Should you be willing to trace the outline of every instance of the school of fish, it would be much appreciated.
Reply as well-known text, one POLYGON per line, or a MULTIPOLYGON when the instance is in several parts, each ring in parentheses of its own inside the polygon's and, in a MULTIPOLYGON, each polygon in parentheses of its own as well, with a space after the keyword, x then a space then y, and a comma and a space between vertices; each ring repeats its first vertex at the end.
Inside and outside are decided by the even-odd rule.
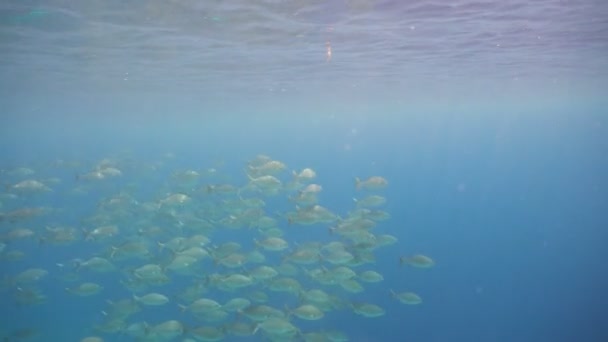
MULTIPOLYGON (((365 300, 366 287, 383 287, 384 276, 376 270, 375 251, 399 243, 385 223, 391 215, 383 209, 388 200, 382 195, 390 183, 382 176, 354 178, 353 190, 357 195, 346 213, 337 213, 322 201, 324 186, 316 183, 318 174, 310 167, 290 172, 284 163, 264 155, 253 157, 236 173, 221 172, 222 163, 215 163, 213 168, 175 167, 176 156, 167 153, 154 162, 142 162, 121 154, 90 162, 56 160, 43 166, 31 167, 2 165, 0 176, 5 186, 0 196, 0 299, 23 308, 47 304, 50 300, 46 290, 49 283, 59 284, 65 298, 53 298, 54 303, 67 303, 77 309, 79 301, 102 297, 104 302, 83 332, 81 342, 111 341, 116 339, 146 342, 247 340, 288 341, 349 341, 348 333, 324 324, 313 324, 344 311, 350 311, 363 319, 384 316, 386 311, 380 306, 365 300), (41 258, 55 266, 40 267, 41 258)), ((34 324, 17 328, 0 324, 0 338, 4 341, 44 341, 45 329, 34 324)), ((419 295, 400 284, 401 289, 383 288, 396 302, 413 306, 423 302, 419 295)), ((405 254, 395 264, 426 270, 436 265, 432 258, 422 254, 405 254)))

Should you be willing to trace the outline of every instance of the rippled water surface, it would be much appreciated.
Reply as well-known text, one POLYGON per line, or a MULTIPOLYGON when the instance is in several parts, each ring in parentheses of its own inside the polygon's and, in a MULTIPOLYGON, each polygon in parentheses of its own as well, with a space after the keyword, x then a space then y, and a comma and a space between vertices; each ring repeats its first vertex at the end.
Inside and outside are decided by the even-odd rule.
POLYGON ((504 86, 517 82, 534 82, 541 87, 606 76, 608 39, 608 4, 598 0, 576 1, 557 0, 517 1, 330 0, 178 1, 3 1, 0 5, 0 51, 3 62, 0 71, 5 86, 39 89, 47 87, 86 88, 101 90, 167 89, 194 90, 201 93, 235 91, 256 94, 273 92, 310 93, 321 88, 325 91, 343 91, 356 88, 372 90, 403 88, 410 92, 420 87, 451 87, 455 91, 463 84, 493 83, 504 86))

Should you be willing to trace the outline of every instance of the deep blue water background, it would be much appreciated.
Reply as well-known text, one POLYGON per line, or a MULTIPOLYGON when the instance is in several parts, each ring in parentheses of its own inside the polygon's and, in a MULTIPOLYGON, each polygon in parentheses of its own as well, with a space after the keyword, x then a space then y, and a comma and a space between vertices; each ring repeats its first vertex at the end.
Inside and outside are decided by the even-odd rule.
MULTIPOLYGON (((353 341, 413 340, 418 341, 472 340, 481 341, 569 341, 578 340, 601 341, 605 335, 606 280, 604 267, 607 215, 606 117, 599 112, 533 112, 515 117, 507 113, 436 113, 432 115, 386 116, 349 125, 334 120, 324 124, 308 124, 284 119, 273 125, 244 125, 253 129, 236 135, 219 120, 207 122, 208 127, 194 130, 179 129, 182 124, 164 127, 161 132, 178 138, 153 141, 151 132, 162 129, 151 122, 128 134, 101 124, 76 146, 63 145, 70 137, 84 134, 68 130, 51 145, 44 143, 55 139, 35 131, 16 130, 3 136, 4 165, 41 165, 36 157, 61 158, 68 150, 70 158, 97 159, 121 149, 131 149, 133 158, 148 161, 168 150, 178 156, 166 169, 207 168, 217 157, 225 161, 224 170, 240 183, 245 160, 259 153, 266 153, 296 169, 311 166, 319 173, 318 181, 324 188, 320 203, 343 216, 352 206, 354 176, 380 174, 392 182, 386 193, 391 219, 378 225, 382 231, 399 237, 399 243, 379 250, 374 268, 385 276, 384 283, 368 285, 363 298, 387 308, 386 316, 369 320, 349 313, 329 314, 322 325, 346 331, 353 341), (437 267, 427 270, 400 268, 398 256, 422 252, 435 258, 437 267), (388 294, 388 289, 413 288, 424 298, 424 305, 409 307, 396 303, 388 294), (23 138, 18 151, 9 143, 23 138), (350 151, 343 148, 344 142, 352 145, 350 151), (314 137, 307 131, 314 128, 314 137)), ((20 308, 4 305, 3 312, 16 325, 34 325, 52 334, 78 324, 82 336, 96 320, 105 298, 123 297, 129 293, 115 283, 117 275, 97 277, 107 287, 102 296, 81 299, 64 295, 61 282, 47 281, 48 303, 40 306, 20 308)), ((82 242, 68 247, 22 246, 28 257, 14 266, 6 262, 2 272, 10 274, 28 265, 54 269, 53 263, 93 253, 91 243, 82 242)), ((94 194, 89 202, 49 195, 41 200, 60 208, 67 204, 66 222, 77 222, 80 216, 92 213, 94 194)), ((289 232, 294 239, 328 239, 324 227, 298 227, 309 232, 289 232)), ((231 231, 219 234, 223 239, 239 241, 240 237, 231 231)), ((63 187, 70 188, 71 172, 63 172, 63 187)), ((184 124, 202 123, 206 120, 190 118, 184 124)), ((159 184, 145 184, 146 188, 162 187, 162 175, 159 184)), ((20 128, 35 124, 15 121, 20 128)), ((272 198, 267 203, 283 202, 272 198)), ((281 211, 290 208, 282 203, 281 211)))

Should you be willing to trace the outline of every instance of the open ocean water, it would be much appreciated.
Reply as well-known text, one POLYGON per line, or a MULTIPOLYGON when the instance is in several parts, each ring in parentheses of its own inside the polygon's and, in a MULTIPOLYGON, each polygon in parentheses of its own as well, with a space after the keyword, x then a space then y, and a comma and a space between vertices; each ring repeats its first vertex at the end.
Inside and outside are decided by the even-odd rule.
POLYGON ((356 341, 608 341, 608 45, 608 2, 599 0, 563 1, 286 0, 50 1, 0 1, 0 341, 356 341))

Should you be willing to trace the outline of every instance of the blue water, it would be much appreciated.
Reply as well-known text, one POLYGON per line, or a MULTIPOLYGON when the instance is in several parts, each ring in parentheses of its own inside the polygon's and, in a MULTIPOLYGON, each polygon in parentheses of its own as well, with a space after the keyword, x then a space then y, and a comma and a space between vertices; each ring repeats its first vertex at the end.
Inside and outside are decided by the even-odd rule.
MULTIPOLYGON (((4 1, 0 6, 0 181, 3 185, 0 214, 27 207, 47 207, 55 210, 35 218, 0 223, 0 241, 8 245, 0 255, 0 302, 0 336, 11 341, 78 341, 87 336, 100 336, 105 341, 130 341, 125 334, 100 332, 93 327, 103 322, 106 301, 132 297, 130 291, 119 283, 127 278, 123 272, 80 274, 80 280, 98 282, 105 290, 90 298, 67 294, 58 264, 89 258, 134 235, 129 222, 120 222, 121 235, 107 243, 86 241, 80 232, 103 199, 125 192, 140 202, 157 201, 174 191, 169 180, 175 171, 216 169, 216 175, 201 176, 196 186, 222 182, 245 187, 247 163, 261 153, 288 165, 278 177, 287 184, 292 171, 312 167, 322 188, 318 203, 344 218, 354 207, 355 177, 383 176, 390 182, 383 194, 391 219, 378 223, 373 233, 394 235, 400 242, 375 250, 376 263, 352 269, 373 269, 385 277, 381 283, 367 285, 360 295, 337 291, 348 301, 365 301, 379 305, 387 312, 380 318, 364 318, 345 308, 329 312, 319 321, 292 320, 303 332, 338 329, 355 341, 608 341, 606 254, 608 235, 608 58, 608 6, 601 1, 457 1, 452 3, 420 1, 274 1, 197 2, 183 1, 118 2, 4 1), (12 277, 30 267, 45 268, 50 274, 37 285, 48 298, 39 305, 17 305, 12 277), (90 171, 104 158, 117 160, 123 176, 87 186, 85 194, 74 194, 83 182, 75 177, 90 171), (78 239, 67 246, 38 243, 47 226, 69 226, 78 229, 78 239), (57 177, 50 193, 12 196, 12 186, 25 179, 47 180, 57 177), (399 257, 421 253, 432 257, 436 265, 428 270, 399 266, 399 257), (424 300, 420 305, 403 305, 391 297, 389 290, 417 292, 424 300), (12 241, 6 235, 14 228, 31 228, 35 237, 12 241), (14 175, 13 170, 24 166, 36 171, 32 176, 14 175), (9 250, 26 254, 19 261, 4 258, 9 250), (33 337, 16 336, 20 329, 31 329, 33 337)), ((287 190, 275 196, 264 196, 264 214, 278 218, 289 244, 338 239, 326 230, 332 224, 290 225, 279 215, 296 209, 287 190)), ((177 318, 191 328, 206 324, 180 312, 174 299, 164 307, 147 307, 126 321, 156 323, 177 318)), ((235 240, 252 251, 255 231, 218 228, 210 237, 214 244, 235 240)), ((191 283, 191 278, 169 273, 172 283, 148 289, 172 296, 191 283)), ((272 306, 297 305, 296 297, 270 293, 272 306)), ((205 260, 202 273, 227 270, 205 260)), ((125 270, 148 262, 130 260, 116 265, 125 270)), ((232 295, 215 290, 207 294, 223 302, 232 295)), ((261 341, 259 334, 249 338, 226 336, 225 340, 261 341)), ((278 263, 280 256, 269 256, 269 262, 278 263)))

